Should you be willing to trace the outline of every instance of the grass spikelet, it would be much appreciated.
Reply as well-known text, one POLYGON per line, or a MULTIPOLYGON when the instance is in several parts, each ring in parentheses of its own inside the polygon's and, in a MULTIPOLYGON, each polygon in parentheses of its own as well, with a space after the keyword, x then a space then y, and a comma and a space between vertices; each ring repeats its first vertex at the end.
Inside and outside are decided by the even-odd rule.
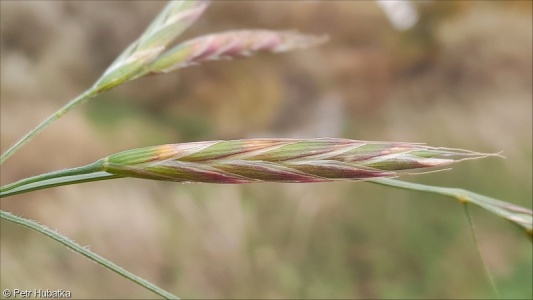
POLYGON ((208 6, 209 1, 201 0, 180 0, 178 1, 170 1, 161 12, 148 27, 142 35, 120 54, 104 73, 99 80, 95 83, 95 87, 100 91, 106 90, 116 86, 126 81, 139 77, 140 73, 145 73, 143 70, 161 54, 174 39, 178 36, 200 16, 208 6))
POLYGON ((137 51, 155 47, 162 45, 166 46, 170 43, 201 16, 211 1, 201 0, 181 0, 179 1, 171 1, 164 9, 158 17, 154 20, 140 37, 138 41, 137 51))
POLYGON ((256 139, 200 142, 164 145, 130 150, 115 154, 101 160, 104 171, 119 176, 181 182, 232 183, 277 182, 320 182, 338 180, 359 180, 394 177, 404 174, 404 170, 418 170, 439 167, 463 160, 484 157, 488 155, 464 150, 429 147, 421 144, 359 141, 346 139, 324 138, 320 139, 256 139))
POLYGON ((315 46, 324 42, 328 39, 324 36, 318 36, 301 34, 296 32, 288 31, 252 30, 238 30, 201 36, 182 43, 174 47, 159 57, 149 66, 149 72, 156 73, 166 73, 171 71, 200 63, 204 61, 228 59, 232 59, 249 56, 255 53, 262 52, 283 52, 301 48, 305 48, 315 46))

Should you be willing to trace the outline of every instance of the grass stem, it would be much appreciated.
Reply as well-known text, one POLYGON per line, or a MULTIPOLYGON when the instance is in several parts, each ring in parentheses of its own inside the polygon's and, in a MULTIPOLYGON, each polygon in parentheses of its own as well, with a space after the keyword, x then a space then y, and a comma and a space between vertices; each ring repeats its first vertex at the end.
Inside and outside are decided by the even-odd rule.
POLYGON ((164 290, 150 282, 126 270, 101 256, 78 244, 57 232, 26 218, 19 217, 7 212, 0 210, 0 218, 13 223, 36 231, 49 237, 76 252, 84 256, 108 269, 133 282, 145 288, 166 299, 179 299, 178 297, 164 290))
POLYGON ((29 192, 42 189, 72 184, 110 179, 116 178, 120 178, 121 176, 114 175, 103 171, 101 160, 96 162, 85 166, 74 168, 61 170, 43 174, 23 179, 13 183, 0 187, 0 198, 6 197, 29 192))
POLYGON ((531 239, 533 236, 533 213, 530 209, 499 200, 463 189, 432 186, 386 178, 379 178, 377 179, 367 179, 368 182, 404 189, 426 192, 448 196, 456 199, 462 203, 470 203, 481 207, 503 218, 522 228, 531 239))
POLYGON ((15 153, 22 147, 36 136, 45 129, 68 112, 98 94, 98 90, 91 88, 86 91, 74 99, 69 102, 63 107, 57 111, 49 117, 34 129, 32 130, 12 146, 1 155, 0 159, 0 166, 10 157, 15 153))
POLYGON ((490 284, 492 289, 496 295, 498 299, 502 299, 501 298, 496 285, 494 279, 489 271, 488 267, 485 262, 481 253, 474 226, 473 220, 468 208, 468 203, 463 203, 464 213, 470 227, 474 244, 477 251, 476 252, 479 259, 484 268, 484 271, 490 284))

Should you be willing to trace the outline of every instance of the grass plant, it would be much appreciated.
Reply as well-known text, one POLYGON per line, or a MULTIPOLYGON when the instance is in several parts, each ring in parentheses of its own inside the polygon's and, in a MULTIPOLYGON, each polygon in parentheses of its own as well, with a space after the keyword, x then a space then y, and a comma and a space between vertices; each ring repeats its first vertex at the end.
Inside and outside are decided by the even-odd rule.
MULTIPOLYGON (((61 170, 23 179, 0 187, 0 198, 59 186, 93 181, 123 178, 135 178, 166 181, 237 184, 267 182, 289 182, 304 183, 338 181, 365 181, 397 188, 445 195, 453 198, 464 204, 474 204, 517 225, 532 238, 532 211, 526 208, 461 189, 438 187, 399 181, 393 178, 409 174, 418 174, 437 170, 441 167, 467 160, 499 155, 457 149, 432 147, 416 143, 359 141, 339 138, 304 139, 286 139, 270 138, 217 141, 207 141, 162 145, 128 150, 108 156, 86 166, 61 170)), ((244 57, 260 52, 284 52, 318 45, 326 41, 325 37, 302 34, 290 31, 249 30, 233 31, 205 35, 171 46, 177 37, 200 17, 209 5, 210 1, 190 0, 169 2, 141 36, 122 52, 95 83, 90 88, 68 103, 3 153, 0 160, 2 164, 37 135, 68 112, 88 100, 124 83, 149 75, 171 72, 207 61, 244 57)), ((87 249, 78 245, 60 234, 30 220, 2 211, 2 219, 37 231, 165 298, 176 297, 87 249)))

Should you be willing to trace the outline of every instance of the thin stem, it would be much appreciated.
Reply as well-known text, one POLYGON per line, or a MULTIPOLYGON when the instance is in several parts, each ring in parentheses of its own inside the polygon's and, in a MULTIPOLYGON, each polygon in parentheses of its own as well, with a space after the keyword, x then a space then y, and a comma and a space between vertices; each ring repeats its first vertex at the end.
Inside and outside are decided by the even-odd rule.
POLYGON ((8 212, 0 211, 0 217, 5 220, 22 226, 36 231, 47 236, 80 254, 127 279, 128 279, 145 288, 166 299, 179 299, 178 297, 166 291, 144 279, 126 270, 112 262, 80 245, 55 231, 50 229, 31 220, 19 217, 8 212))
POLYGON ((97 172, 102 171, 101 162, 96 162, 85 166, 67 169, 56 171, 27 178, 18 181, 4 186, 0 187, 0 192, 3 192, 11 190, 21 186, 52 179, 77 175, 88 174, 97 172))
POLYGON ((120 176, 104 172, 101 161, 98 161, 92 164, 80 167, 56 171, 23 179, 13 183, 0 187, 0 198, 8 197, 13 195, 25 193, 41 189, 78 183, 103 180, 109 179, 120 178, 120 176))
POLYGON ((90 98, 96 96, 98 93, 98 89, 94 88, 89 89, 74 99, 69 102, 63 107, 57 111, 49 117, 34 129, 28 133, 21 139, 8 149, 4 153, 0 158, 0 166, 10 157, 16 152, 23 146, 30 141, 37 135, 61 117, 74 108, 81 104, 82 104, 90 98))
POLYGON ((470 203, 481 207, 517 225, 523 229, 530 238, 533 238, 533 213, 530 209, 489 197, 466 190, 457 188, 452 188, 433 186, 408 182, 387 178, 381 178, 377 179, 369 179, 368 182, 394 187, 404 189, 413 190, 443 195, 452 197, 463 203, 470 203))
POLYGON ((498 299, 502 299, 501 298, 494 280, 489 271, 488 267, 485 262, 481 253, 479 245, 475 231, 473 220, 468 209, 468 203, 463 203, 464 211, 466 217, 470 227, 473 239, 474 244, 477 251, 476 252, 479 259, 484 268, 485 273, 492 288, 498 299))

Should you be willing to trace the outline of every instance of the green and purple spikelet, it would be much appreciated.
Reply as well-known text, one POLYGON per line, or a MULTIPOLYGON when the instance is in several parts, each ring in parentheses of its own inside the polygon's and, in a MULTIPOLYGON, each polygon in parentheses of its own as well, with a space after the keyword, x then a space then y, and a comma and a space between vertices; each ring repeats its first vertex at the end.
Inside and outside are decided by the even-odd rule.
POLYGON ((170 144, 130 150, 112 155, 100 161, 105 171, 119 176, 181 182, 230 183, 236 184, 262 182, 319 182, 339 180, 362 180, 375 178, 394 177, 404 174, 408 170, 418 170, 439 167, 462 160, 483 157, 487 154, 455 149, 430 147, 421 144, 359 141, 346 139, 322 138, 320 139, 257 139, 197 142, 178 144, 170 144))
POLYGON ((241 57, 246 57, 259 52, 276 53, 289 51, 301 48, 307 48, 322 44, 327 40, 327 36, 318 36, 302 34, 297 32, 289 31, 253 30, 236 30, 226 32, 211 34, 195 38, 182 43, 169 50, 158 58, 149 66, 147 71, 151 73, 167 73, 179 69, 198 64, 205 61, 224 60, 235 59, 241 57))

